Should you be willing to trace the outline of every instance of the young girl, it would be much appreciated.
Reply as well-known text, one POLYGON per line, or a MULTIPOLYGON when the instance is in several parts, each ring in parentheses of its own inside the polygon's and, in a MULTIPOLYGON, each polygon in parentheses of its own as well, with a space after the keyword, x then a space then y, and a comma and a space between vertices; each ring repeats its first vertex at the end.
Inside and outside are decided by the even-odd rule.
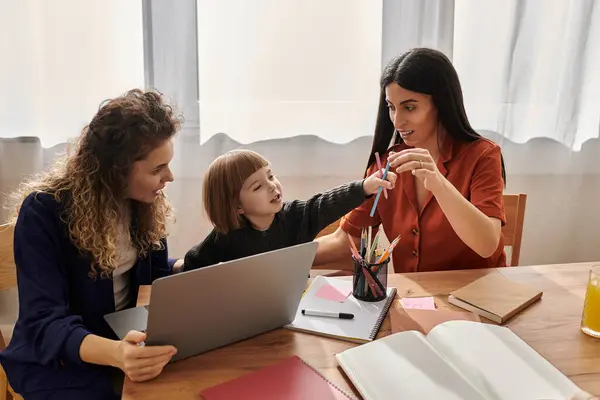
POLYGON ((391 190, 394 186, 397 176, 389 171, 385 180, 381 179, 383 171, 378 171, 367 178, 342 185, 320 194, 315 195, 306 201, 296 200, 287 202, 283 201, 282 186, 273 173, 270 163, 259 154, 248 150, 234 150, 218 157, 210 166, 205 176, 203 186, 203 198, 205 210, 214 228, 205 240, 188 251, 185 257, 183 270, 191 270, 252 255, 312 241, 321 230, 364 202, 366 198, 376 193, 380 186, 391 190))

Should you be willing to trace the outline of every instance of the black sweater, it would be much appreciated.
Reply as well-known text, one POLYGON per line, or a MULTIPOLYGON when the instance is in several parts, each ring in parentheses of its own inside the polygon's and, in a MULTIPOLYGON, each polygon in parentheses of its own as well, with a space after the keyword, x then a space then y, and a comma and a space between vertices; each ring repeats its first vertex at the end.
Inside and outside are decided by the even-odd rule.
POLYGON ((282 209, 277 213, 271 226, 265 231, 256 230, 249 223, 243 227, 225 234, 218 233, 214 230, 206 237, 204 241, 190 249, 185 256, 183 270, 191 270, 261 253, 275 250, 312 241, 321 230, 358 206, 363 203, 366 198, 363 187, 363 179, 342 185, 320 194, 315 195, 306 201, 296 200, 283 203, 282 209))

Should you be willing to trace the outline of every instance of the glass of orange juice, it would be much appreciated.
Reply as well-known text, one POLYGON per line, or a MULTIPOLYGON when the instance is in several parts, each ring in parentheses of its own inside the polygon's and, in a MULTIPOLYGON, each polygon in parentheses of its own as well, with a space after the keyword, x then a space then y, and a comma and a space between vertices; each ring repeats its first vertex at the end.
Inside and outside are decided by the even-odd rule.
POLYGON ((596 338, 600 338, 600 265, 594 265, 590 270, 581 322, 581 329, 584 333, 596 338))

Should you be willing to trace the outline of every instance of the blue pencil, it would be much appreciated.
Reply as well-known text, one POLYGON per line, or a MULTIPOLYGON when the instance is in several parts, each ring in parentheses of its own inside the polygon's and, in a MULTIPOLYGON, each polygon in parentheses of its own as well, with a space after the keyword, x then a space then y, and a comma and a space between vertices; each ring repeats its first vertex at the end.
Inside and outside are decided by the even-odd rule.
MULTIPOLYGON (((379 200, 380 198, 383 187, 379 187, 378 190, 372 209, 370 213, 370 217, 373 217, 379 200)), ((388 171, 390 167, 390 163, 388 159, 382 178, 382 179, 386 179, 388 171)))

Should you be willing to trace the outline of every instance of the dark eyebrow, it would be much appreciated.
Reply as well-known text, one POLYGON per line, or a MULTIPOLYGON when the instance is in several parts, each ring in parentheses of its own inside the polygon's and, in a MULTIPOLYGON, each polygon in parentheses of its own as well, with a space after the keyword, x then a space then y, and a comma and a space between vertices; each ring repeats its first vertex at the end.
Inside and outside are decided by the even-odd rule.
POLYGON ((419 101, 412 99, 408 99, 406 100, 405 100, 401 102, 400 101, 400 105, 403 105, 411 102, 415 102, 415 103, 419 101))
MULTIPOLYGON (((413 102, 418 102, 417 100, 413 99, 408 99, 400 102, 399 104, 402 105, 413 102)), ((386 102, 390 104, 393 104, 390 100, 386 98, 386 102)))
POLYGON ((272 170, 270 168, 267 172, 267 176, 268 175, 272 174, 272 170))

